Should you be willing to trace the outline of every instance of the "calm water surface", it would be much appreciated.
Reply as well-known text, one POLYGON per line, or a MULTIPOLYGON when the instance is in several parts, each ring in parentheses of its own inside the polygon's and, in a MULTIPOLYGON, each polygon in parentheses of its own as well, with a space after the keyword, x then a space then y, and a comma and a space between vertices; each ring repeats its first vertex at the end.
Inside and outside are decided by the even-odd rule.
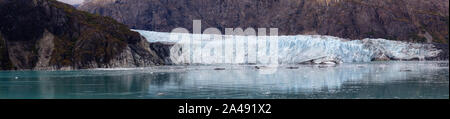
POLYGON ((107 99, 111 98, 118 99, 139 99, 143 98, 158 99, 162 98, 191 99, 224 99, 251 99, 255 98, 260 99, 314 99, 319 98, 344 99, 371 99, 375 98, 390 99, 398 98, 403 99, 430 98, 449 99, 449 64, 447 60, 442 62, 380 62, 343 64, 334 66, 326 65, 311 65, 279 66, 274 74, 261 74, 259 69, 254 66, 168 66, 131 69, 103 69, 68 71, 0 71, 0 99, 53 99, 57 98, 68 99, 74 98, 78 99, 93 98, 107 99))

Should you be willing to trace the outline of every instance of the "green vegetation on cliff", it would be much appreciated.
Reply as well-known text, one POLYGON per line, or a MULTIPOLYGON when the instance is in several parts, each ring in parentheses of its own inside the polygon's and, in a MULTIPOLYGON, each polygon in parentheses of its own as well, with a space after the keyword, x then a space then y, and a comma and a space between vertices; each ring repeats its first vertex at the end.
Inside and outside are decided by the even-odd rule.
POLYGON ((59 2, 55 0, 0 0, 0 30, 8 41, 11 45, 6 47, 14 49, 18 52, 9 57, 16 66, 20 69, 33 69, 41 58, 39 52, 44 48, 53 49, 51 53, 47 53, 52 56, 50 56, 48 67, 54 69, 58 69, 66 67, 71 67, 76 69, 85 68, 89 68, 106 67, 110 64, 116 64, 110 61, 116 58, 130 46, 133 46, 132 53, 137 53, 143 57, 147 57, 150 53, 143 47, 137 46, 143 40, 139 34, 130 30, 126 25, 120 23, 109 17, 104 17, 99 15, 77 10, 73 6, 59 2), (39 46, 39 41, 44 37, 43 33, 48 31, 51 34, 53 43, 51 46, 39 46))
POLYGON ((77 62, 73 61, 82 61, 77 64, 82 68, 88 68, 89 66, 83 64, 88 64, 92 61, 102 63, 106 63, 108 62, 124 49, 129 41, 127 40, 139 40, 140 36, 137 33, 130 31, 128 27, 122 24, 117 22, 111 18, 107 17, 103 17, 98 15, 76 10, 76 9, 69 5, 54 1, 50 2, 51 7, 52 6, 63 10, 66 14, 67 19, 71 22, 76 23, 76 25, 67 24, 67 33, 61 34, 55 41, 55 51, 51 60, 51 64, 56 64, 60 66, 70 66, 77 62), (82 47, 75 47, 77 43, 82 45, 82 47), (80 35, 76 34, 71 34, 78 31, 80 35), (76 28, 80 26, 86 28, 76 28))

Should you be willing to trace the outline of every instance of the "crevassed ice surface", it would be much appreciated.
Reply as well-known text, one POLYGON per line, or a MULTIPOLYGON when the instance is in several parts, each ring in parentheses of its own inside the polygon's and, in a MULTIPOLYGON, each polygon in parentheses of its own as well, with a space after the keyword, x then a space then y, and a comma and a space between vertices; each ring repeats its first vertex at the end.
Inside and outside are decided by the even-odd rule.
MULTIPOLYGON (((295 36, 279 36, 277 41, 278 49, 277 56, 278 54, 278 62, 281 64, 299 63, 311 60, 323 58, 335 58, 340 60, 343 62, 370 62, 374 58, 382 56, 386 56, 390 58, 407 60, 410 59, 418 59, 423 60, 427 57, 435 57, 441 52, 432 45, 388 40, 384 39, 374 39, 352 40, 329 36, 313 35, 297 35, 295 36)), ((181 51, 185 45, 184 45, 176 40, 171 40, 170 37, 171 33, 167 33, 141 30, 132 30, 139 33, 143 36, 150 42, 172 42, 176 44, 171 52, 181 51)), ((194 57, 191 55, 183 55, 179 53, 171 53, 171 57, 177 57, 178 59, 193 60, 205 60, 205 57, 194 57)), ((205 44, 221 46, 222 41, 214 40, 208 39, 210 40, 202 40, 201 44, 194 44, 190 47, 197 45, 200 47, 205 47, 205 44), (210 43, 212 42, 218 42, 216 43, 210 43)), ((234 37, 233 41, 237 41, 234 39, 244 39, 246 46, 248 44, 247 40, 250 36, 232 36, 234 37)), ((228 57, 221 57, 225 60, 233 60, 241 58, 237 54, 235 49, 233 52, 233 59, 225 59, 228 57)), ((252 56, 252 54, 248 54, 248 48, 245 48, 245 54, 243 59, 247 62, 247 56, 252 56)), ((200 35, 198 34, 186 34, 191 38, 195 35, 200 35)), ((225 39, 225 34, 220 36, 225 39)), ((195 50, 192 52, 199 52, 199 50, 195 50)), ((236 42, 234 42, 233 46, 236 46, 236 42)), ((187 61, 183 62, 184 63, 189 62, 187 61)))

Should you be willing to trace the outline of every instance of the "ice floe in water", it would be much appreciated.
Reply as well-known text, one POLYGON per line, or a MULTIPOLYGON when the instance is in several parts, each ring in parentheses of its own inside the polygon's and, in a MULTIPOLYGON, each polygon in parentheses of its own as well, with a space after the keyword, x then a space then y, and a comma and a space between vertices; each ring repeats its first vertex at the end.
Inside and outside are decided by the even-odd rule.
MULTIPOLYGON (((294 36, 279 36, 276 45, 278 45, 276 54, 279 64, 317 63, 331 63, 354 62, 369 62, 375 60, 385 60, 389 59, 400 60, 425 60, 425 58, 436 57, 440 51, 430 44, 424 44, 395 41, 383 39, 374 39, 352 40, 329 36, 313 35, 298 35, 294 36)), ((193 52, 199 52, 202 50, 194 50, 188 55, 180 53, 187 45, 178 42, 180 40, 170 40, 170 33, 157 32, 140 30, 132 30, 140 33, 143 36, 150 42, 171 42, 176 43, 171 50, 171 57, 182 61, 177 62, 181 64, 191 63, 196 60, 218 61, 222 63, 226 63, 226 61, 236 61, 236 59, 243 59, 243 62, 230 62, 233 63, 250 63, 249 58, 256 55, 249 53, 251 48, 239 49, 244 51, 244 56, 235 51, 240 51, 233 48, 232 57, 227 57, 223 54, 219 57, 213 57, 218 59, 212 59, 203 55, 193 55, 193 52)), ((193 44, 189 47, 204 47, 208 45, 214 45, 222 50, 226 51, 222 44, 225 41, 219 40, 214 40, 206 38, 210 40, 204 40, 199 44, 193 44)), ((245 45, 249 45, 249 36, 233 36, 234 39, 244 39, 245 45)), ((237 45, 233 38, 232 47, 236 49, 237 45)), ((272 46, 271 42, 267 42, 266 46, 272 46)), ((195 35, 192 34, 186 34, 191 38, 195 35)), ((222 35, 223 39, 228 36, 222 35)), ((256 48, 257 51, 260 48, 256 48)), ((259 64, 259 62, 254 63, 259 64)))

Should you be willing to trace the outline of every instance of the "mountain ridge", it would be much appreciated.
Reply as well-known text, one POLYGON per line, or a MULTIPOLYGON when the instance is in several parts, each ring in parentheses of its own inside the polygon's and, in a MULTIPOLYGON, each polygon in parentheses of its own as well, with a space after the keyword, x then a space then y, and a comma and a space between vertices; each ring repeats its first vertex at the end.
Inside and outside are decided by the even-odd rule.
POLYGON ((430 42, 448 44, 448 23, 449 19, 448 4, 449 0, 430 0, 426 1, 420 0, 280 0, 222 0, 218 1, 214 0, 106 0, 92 0, 84 3, 78 9, 105 16, 109 16, 127 25, 131 28, 155 31, 168 32, 177 27, 192 29, 192 20, 202 20, 202 28, 215 27, 220 29, 241 27, 266 28, 272 27, 279 28, 281 35, 294 35, 303 34, 328 35, 352 39, 375 38, 381 38, 413 42, 430 42))
POLYGON ((73 6, 59 2, 55 0, 0 0, 0 32, 0 61, 0 69, 5 70, 22 70, 26 69, 41 70, 85 69, 90 68, 132 67, 158 65, 163 63, 158 57, 155 52, 150 49, 146 40, 137 33, 129 30, 128 27, 108 17, 104 17, 76 10, 73 6))

